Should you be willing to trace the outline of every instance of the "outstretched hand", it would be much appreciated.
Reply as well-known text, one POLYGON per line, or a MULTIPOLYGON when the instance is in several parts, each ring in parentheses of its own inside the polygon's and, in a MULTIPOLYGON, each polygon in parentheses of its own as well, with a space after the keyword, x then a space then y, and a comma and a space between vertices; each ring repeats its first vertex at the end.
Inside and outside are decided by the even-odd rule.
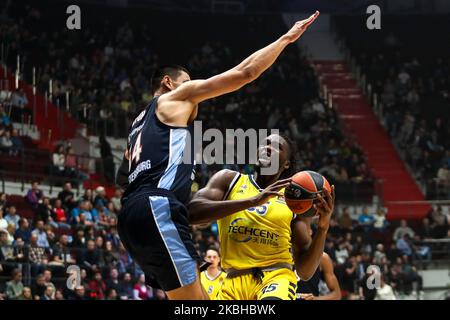
POLYGON ((283 197, 284 195, 280 190, 287 187, 290 183, 291 182, 291 178, 286 178, 288 179, 279 180, 274 183, 270 185, 253 198, 252 205, 255 206, 259 206, 267 202, 268 199, 272 197, 283 197))
POLYGON ((289 42, 291 43, 296 41, 306 30, 315 20, 319 15, 320 13, 321 12, 317 11, 307 19, 299 21, 297 21, 294 25, 285 35, 289 42))

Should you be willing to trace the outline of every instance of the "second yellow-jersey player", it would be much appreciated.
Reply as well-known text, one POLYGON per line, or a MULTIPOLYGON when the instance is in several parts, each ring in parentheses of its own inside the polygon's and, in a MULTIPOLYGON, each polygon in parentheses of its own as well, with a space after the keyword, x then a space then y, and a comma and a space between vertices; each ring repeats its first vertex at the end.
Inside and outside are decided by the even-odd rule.
POLYGON ((217 295, 226 276, 226 273, 221 270, 219 265, 220 263, 220 255, 218 250, 214 248, 210 248, 206 251, 205 260, 211 264, 207 269, 200 273, 200 277, 201 283, 206 292, 211 300, 216 299, 217 295))

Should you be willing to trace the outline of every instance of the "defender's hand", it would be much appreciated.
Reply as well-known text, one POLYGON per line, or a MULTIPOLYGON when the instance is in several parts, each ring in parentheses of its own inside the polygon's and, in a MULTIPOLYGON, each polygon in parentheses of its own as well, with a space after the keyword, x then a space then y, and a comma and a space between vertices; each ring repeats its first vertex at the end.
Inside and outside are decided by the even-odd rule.
POLYGON ((324 197, 319 193, 317 197, 320 203, 314 204, 314 208, 316 209, 319 216, 318 227, 323 230, 328 230, 331 217, 334 209, 335 197, 335 189, 333 184, 331 187, 331 194, 327 189, 323 188, 324 197))
POLYGON ((299 21, 297 21, 294 25, 285 35, 285 36, 290 43, 295 42, 306 30, 315 20, 319 15, 320 13, 321 12, 317 11, 307 19, 299 21))
POLYGON ((267 202, 268 199, 272 197, 279 196, 284 196, 284 194, 279 192, 279 190, 288 186, 291 180, 291 178, 280 180, 270 185, 259 193, 258 195, 254 196, 251 200, 252 206, 259 206, 267 202))

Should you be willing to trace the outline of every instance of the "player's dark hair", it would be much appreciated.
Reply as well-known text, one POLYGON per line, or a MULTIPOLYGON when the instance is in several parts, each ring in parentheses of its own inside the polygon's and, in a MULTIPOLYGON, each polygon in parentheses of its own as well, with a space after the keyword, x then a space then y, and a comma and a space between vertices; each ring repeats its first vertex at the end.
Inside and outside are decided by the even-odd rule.
POLYGON ((218 253, 218 256, 221 257, 221 255, 220 250, 215 247, 211 246, 212 247, 208 247, 205 251, 205 256, 206 254, 206 252, 210 250, 212 250, 218 253))
POLYGON ((280 179, 285 179, 290 177, 296 173, 297 172, 296 159, 296 146, 294 142, 289 138, 289 136, 283 133, 284 134, 279 134, 280 137, 284 139, 287 143, 289 148, 289 155, 290 167, 282 172, 280 179))
POLYGON ((151 81, 151 87, 152 95, 160 88, 162 79, 167 75, 168 76, 172 78, 177 78, 180 74, 181 72, 185 72, 189 75, 189 71, 185 68, 181 66, 177 65, 167 65, 159 67, 155 70, 152 76, 151 81))

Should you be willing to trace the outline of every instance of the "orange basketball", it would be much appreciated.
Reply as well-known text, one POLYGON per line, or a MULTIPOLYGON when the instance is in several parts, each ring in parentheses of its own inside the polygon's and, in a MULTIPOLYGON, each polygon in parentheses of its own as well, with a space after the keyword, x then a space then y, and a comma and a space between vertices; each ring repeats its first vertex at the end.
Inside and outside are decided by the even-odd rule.
POLYGON ((286 188, 284 194, 286 203, 293 213, 303 215, 307 217, 311 217, 315 215, 316 211, 313 206, 317 198, 317 194, 322 194, 323 189, 326 188, 331 194, 331 186, 325 177, 318 173, 313 171, 301 171, 292 176, 290 185, 286 188))

